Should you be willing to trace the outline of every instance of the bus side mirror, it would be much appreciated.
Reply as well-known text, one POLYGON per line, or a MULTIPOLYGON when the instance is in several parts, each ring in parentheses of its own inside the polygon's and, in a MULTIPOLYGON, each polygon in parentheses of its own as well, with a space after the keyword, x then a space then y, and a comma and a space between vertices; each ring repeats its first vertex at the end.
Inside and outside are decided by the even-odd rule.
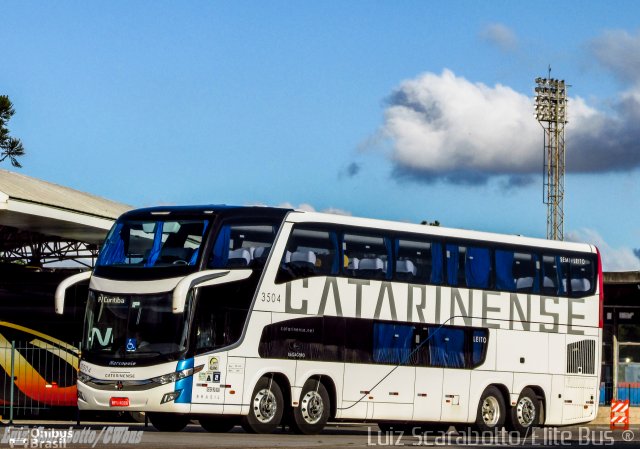
POLYGON ((252 274, 252 269, 222 270, 207 270, 191 274, 182 279, 176 286, 173 292, 172 299, 172 312, 175 314, 183 313, 188 292, 195 287, 209 286, 214 284, 232 282, 248 278, 252 274))
POLYGON ((62 315, 64 311, 64 306, 66 290, 71 286, 81 282, 87 280, 91 277, 92 271, 85 271, 69 277, 65 279, 60 283, 56 289, 55 294, 55 310, 56 314, 62 315))

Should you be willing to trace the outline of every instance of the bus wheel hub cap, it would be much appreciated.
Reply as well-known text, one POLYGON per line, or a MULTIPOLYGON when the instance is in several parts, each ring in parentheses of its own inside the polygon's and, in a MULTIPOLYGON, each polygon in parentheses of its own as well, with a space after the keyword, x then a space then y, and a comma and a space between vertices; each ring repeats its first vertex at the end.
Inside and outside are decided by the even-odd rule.
POLYGON ((500 416, 500 411, 498 402, 496 398, 492 396, 488 396, 483 402, 482 407, 482 419, 486 425, 493 426, 497 424, 499 420, 500 416))
POLYGON ((517 408, 517 416, 519 423, 523 426, 527 427, 531 425, 534 421, 536 412, 535 406, 529 397, 523 397, 518 401, 517 408))
POLYGON ((302 415, 305 421, 310 424, 314 424, 318 422, 321 418, 323 414, 324 408, 322 398, 317 392, 313 391, 308 391, 303 398, 300 406, 302 415))
POLYGON ((261 389, 256 395, 254 399, 254 410, 256 418, 261 422, 265 423, 271 421, 275 415, 277 409, 277 405, 275 396, 269 389, 261 389))

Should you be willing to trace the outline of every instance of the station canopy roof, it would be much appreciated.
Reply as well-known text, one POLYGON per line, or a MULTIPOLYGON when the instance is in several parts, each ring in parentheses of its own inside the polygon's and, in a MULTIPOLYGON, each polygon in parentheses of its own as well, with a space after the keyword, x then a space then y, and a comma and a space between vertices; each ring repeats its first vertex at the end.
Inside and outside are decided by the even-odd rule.
POLYGON ((22 246, 32 241, 34 235, 77 241, 90 244, 100 244, 116 218, 132 207, 93 195, 17 173, 0 169, 0 227, 4 236, 0 240, 0 251, 22 246))

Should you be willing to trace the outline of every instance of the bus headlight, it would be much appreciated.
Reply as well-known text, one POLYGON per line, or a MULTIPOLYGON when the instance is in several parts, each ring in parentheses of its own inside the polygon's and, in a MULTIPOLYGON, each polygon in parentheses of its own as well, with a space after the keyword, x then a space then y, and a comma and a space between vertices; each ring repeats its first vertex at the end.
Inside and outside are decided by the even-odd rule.
POLYGON ((178 371, 155 377, 150 379, 153 382, 163 385, 177 381, 193 375, 194 374, 200 371, 204 368, 204 365, 199 365, 199 366, 178 371))
POLYGON ((92 380, 93 380, 93 378, 87 374, 80 371, 78 371, 77 375, 77 379, 78 381, 83 383, 86 384, 92 380))

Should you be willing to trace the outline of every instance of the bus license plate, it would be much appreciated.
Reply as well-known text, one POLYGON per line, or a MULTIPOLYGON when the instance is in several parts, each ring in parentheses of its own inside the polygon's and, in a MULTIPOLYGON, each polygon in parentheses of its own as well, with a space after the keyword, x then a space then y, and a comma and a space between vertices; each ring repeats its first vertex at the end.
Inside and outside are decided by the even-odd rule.
POLYGON ((111 397, 110 400, 110 405, 113 407, 128 407, 129 405, 129 398, 123 397, 111 397))

